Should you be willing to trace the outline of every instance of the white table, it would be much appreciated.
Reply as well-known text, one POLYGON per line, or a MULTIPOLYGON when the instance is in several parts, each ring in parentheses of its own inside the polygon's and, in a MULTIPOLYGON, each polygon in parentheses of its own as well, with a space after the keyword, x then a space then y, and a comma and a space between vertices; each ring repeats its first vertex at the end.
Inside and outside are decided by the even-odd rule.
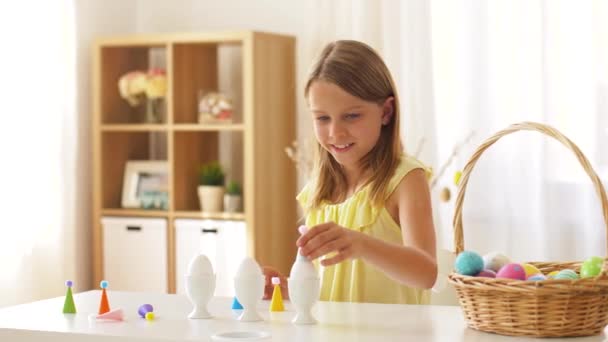
MULTIPOLYGON (((78 314, 62 314, 64 297, 60 297, 12 307, 0 309, 0 341, 106 341, 110 342, 146 340, 171 341, 212 341, 211 336, 222 332, 239 331, 262 331, 271 334, 265 341, 287 341, 291 342, 310 341, 485 341, 540 341, 536 339, 522 339, 479 332, 466 327, 460 307, 440 306, 420 306, 318 302, 312 312, 320 323, 309 326, 297 326, 290 323, 295 313, 286 301, 286 312, 268 313, 269 301, 261 301, 258 308, 264 318, 264 322, 242 323, 235 319, 237 312, 230 309, 232 298, 215 297, 210 303, 209 310, 216 318, 208 320, 191 320, 186 317, 192 308, 186 296, 175 295, 120 292, 108 291, 110 308, 122 308, 127 318, 122 322, 89 322, 89 315, 98 312, 101 291, 90 291, 74 295, 75 302, 78 314), (137 315, 138 306, 145 303, 153 304, 156 317, 155 321, 146 321, 137 315)), ((547 341, 605 341, 606 333, 599 336, 574 339, 551 339, 547 341)))

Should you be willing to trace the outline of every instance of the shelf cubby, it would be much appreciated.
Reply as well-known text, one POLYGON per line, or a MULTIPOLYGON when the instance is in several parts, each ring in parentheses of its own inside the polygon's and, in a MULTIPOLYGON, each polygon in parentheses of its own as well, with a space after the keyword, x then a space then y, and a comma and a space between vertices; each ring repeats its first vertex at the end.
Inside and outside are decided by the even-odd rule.
POLYGON ((198 171, 201 165, 214 161, 219 161, 226 171, 226 182, 233 180, 243 184, 243 145, 242 133, 229 131, 180 131, 174 133, 174 166, 173 170, 174 194, 174 208, 178 211, 200 211, 200 207, 197 192, 199 181, 198 171))
POLYGON ((101 179, 102 185, 102 204, 103 208, 121 208, 121 203, 123 184, 123 179, 126 163, 130 160, 166 160, 166 133, 158 132, 103 132, 102 137, 101 155, 102 163, 102 172, 105 176, 101 179))
MULTIPOLYGON (((193 124, 198 123, 198 102, 200 93, 219 92, 229 97, 233 104, 233 123, 242 123, 242 85, 243 73, 242 66, 243 62, 241 44, 235 43, 219 43, 215 42, 205 43, 179 43, 173 45, 173 90, 174 124, 193 124)), ((205 124, 212 126, 216 124, 205 124)))
MULTIPOLYGON (((102 47, 100 52, 101 58, 99 78, 100 80, 100 87, 99 92, 100 100, 101 120, 103 124, 114 124, 137 123, 145 122, 146 103, 141 104, 133 107, 124 99, 120 95, 118 88, 118 84, 121 77, 127 73, 135 70, 146 72, 152 68, 161 68, 166 69, 166 56, 167 50, 166 45, 139 45, 135 46, 112 46, 102 47)), ((167 113, 166 107, 164 112, 167 113)))

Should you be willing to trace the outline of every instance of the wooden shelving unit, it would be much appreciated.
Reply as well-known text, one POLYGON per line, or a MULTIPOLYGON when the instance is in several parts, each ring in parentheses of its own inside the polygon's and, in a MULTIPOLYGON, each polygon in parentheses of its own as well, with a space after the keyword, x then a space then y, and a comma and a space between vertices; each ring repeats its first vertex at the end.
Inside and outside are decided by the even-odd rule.
POLYGON ((157 210, 128 209, 103 209, 101 214, 104 216, 117 216, 140 217, 168 217, 167 211, 157 210))
POLYGON ((95 284, 103 279, 103 242, 101 218, 105 216, 146 217, 166 218, 168 222, 167 234, 168 288, 170 293, 175 293, 175 236, 173 221, 179 218, 199 218, 243 220, 247 227, 247 253, 263 265, 270 264, 287 273, 295 255, 296 223, 296 195, 295 169, 283 151, 295 138, 295 37, 257 32, 239 32, 148 35, 102 38, 95 43, 93 70, 93 223, 93 270, 95 284), (120 208, 125 164, 130 160, 166 160, 169 166, 169 207, 167 211, 120 208), (132 107, 118 94, 117 83, 122 75, 130 71, 150 69, 155 59, 163 61, 168 77, 168 91, 166 99, 166 118, 162 123, 154 124, 143 123, 143 112, 132 107), (208 214, 200 211, 197 190, 198 181, 197 168, 203 163, 229 156, 231 177, 243 184, 244 212, 208 214), (229 124, 198 124, 197 97, 199 90, 216 90, 227 87, 236 95, 234 122, 229 124), (151 151, 160 143, 162 153, 156 154, 151 151))
POLYGON ((105 124, 101 126, 101 131, 104 132, 166 132, 170 129, 166 125, 156 124, 105 124))

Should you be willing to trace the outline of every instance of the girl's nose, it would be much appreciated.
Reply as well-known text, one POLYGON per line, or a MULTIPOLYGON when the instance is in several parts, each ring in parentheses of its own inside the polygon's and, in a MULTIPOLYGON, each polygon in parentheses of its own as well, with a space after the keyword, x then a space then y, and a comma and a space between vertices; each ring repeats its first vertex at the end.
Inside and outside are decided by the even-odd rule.
POLYGON ((331 123, 329 131, 330 137, 337 138, 335 137, 340 137, 344 136, 346 132, 344 128, 340 123, 334 123, 331 123))

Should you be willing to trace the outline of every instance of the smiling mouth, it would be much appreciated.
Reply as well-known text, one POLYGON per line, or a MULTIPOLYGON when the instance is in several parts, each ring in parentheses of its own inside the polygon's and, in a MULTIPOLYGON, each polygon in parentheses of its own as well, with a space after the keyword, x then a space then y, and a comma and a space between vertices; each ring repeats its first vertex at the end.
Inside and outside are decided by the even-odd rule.
POLYGON ((331 144, 333 145, 331 145, 334 150, 338 152, 343 152, 349 149, 355 144, 353 143, 348 143, 350 144, 338 145, 331 144))

